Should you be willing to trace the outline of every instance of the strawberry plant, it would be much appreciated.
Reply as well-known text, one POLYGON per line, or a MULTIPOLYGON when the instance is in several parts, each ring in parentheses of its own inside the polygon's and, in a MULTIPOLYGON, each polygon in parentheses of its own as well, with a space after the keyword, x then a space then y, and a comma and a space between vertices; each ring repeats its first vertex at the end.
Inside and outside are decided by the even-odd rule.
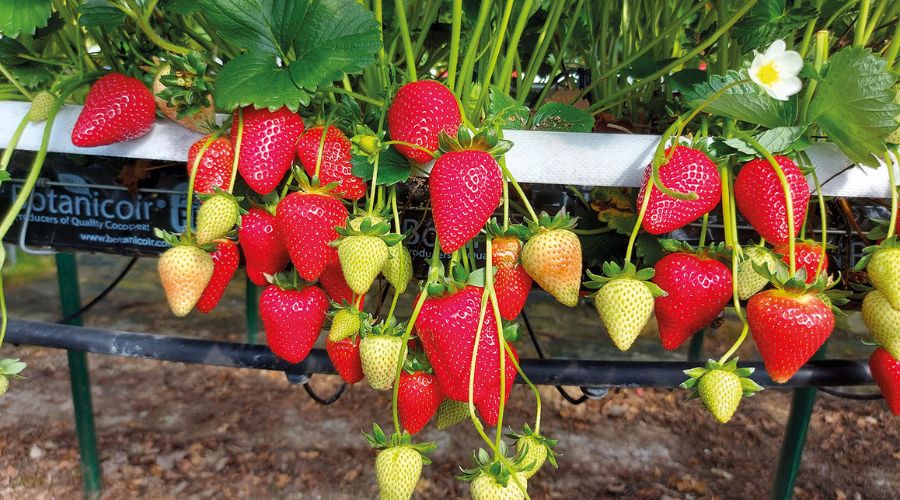
MULTIPOLYGON (((761 389, 734 355, 751 334, 773 381, 785 383, 830 337, 847 282, 829 275, 827 213, 817 170, 807 151, 812 142, 828 141, 859 166, 894 165, 899 110, 894 66, 900 47, 895 8, 835 2, 737 1, 714 2, 595 2, 580 0, 504 2, 342 0, 21 2, 0 0, 0 99, 32 103, 0 159, 0 182, 10 181, 9 160, 28 124, 43 122, 43 142, 16 198, 0 222, 0 238, 6 235, 35 187, 60 107, 83 102, 77 123, 66 135, 76 147, 97 147, 141 138, 152 131, 157 115, 206 134, 186 151, 187 219, 181 234, 159 234, 171 246, 159 259, 159 277, 174 315, 215 309, 243 254, 248 279, 264 288, 259 308, 270 350, 290 364, 304 361, 330 315, 326 352, 342 379, 390 394, 394 432, 389 438, 377 424, 366 438, 377 450, 376 473, 382 498, 410 498, 434 443, 413 444, 411 438, 433 419, 439 430, 468 420, 486 445, 464 477, 474 498, 528 498, 527 483, 546 462, 556 467, 555 440, 541 432, 541 396, 519 364, 516 323, 535 283, 563 305, 578 308, 584 284, 615 346, 630 350, 655 313, 663 348, 676 349, 730 307, 742 327, 738 336, 719 358, 687 371, 689 388, 720 423, 731 419, 743 398, 761 389), (551 217, 507 167, 505 130, 661 133, 637 190, 597 188, 588 202, 577 188, 568 191, 590 209, 581 218, 570 204, 551 217), (413 279, 415 244, 401 221, 401 201, 419 198, 435 224, 434 244, 408 318, 394 316, 413 279), (505 408, 518 374, 535 398, 535 422, 506 437, 516 444, 513 457, 503 436, 505 408), (387 313, 366 307, 366 297, 394 289, 387 313), (697 223, 702 235, 696 248, 659 237, 681 238, 697 223), (739 242, 739 215, 759 234, 749 246, 739 242), (405 188, 412 176, 427 176, 428 195, 405 188), (809 210, 815 193, 819 215, 809 210)), ((890 214, 859 266, 873 286, 862 303, 863 318, 879 345, 870 365, 892 408, 896 410, 900 272, 897 235, 898 197, 894 168, 889 168, 890 214)), ((0 396, 25 367, 17 360, 1 360, 0 396)), ((531 161, 552 170, 553 150, 531 161)))

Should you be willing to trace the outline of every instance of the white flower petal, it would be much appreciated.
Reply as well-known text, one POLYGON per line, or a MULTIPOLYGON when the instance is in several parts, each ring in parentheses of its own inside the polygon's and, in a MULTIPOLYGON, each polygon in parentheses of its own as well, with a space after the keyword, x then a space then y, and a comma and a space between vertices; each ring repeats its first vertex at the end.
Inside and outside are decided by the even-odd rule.
POLYGON ((773 58, 781 54, 785 51, 786 47, 786 43, 782 40, 779 39, 774 41, 767 49, 765 52, 765 56, 768 58, 773 58))
POLYGON ((802 88, 802 82, 797 76, 788 76, 778 80, 774 86, 777 87, 780 92, 787 96, 791 96, 798 93, 802 88))
POLYGON ((792 51, 786 51, 776 58, 776 64, 781 78, 787 78, 791 76, 795 76, 802 70, 803 64, 803 60, 799 53, 792 51))

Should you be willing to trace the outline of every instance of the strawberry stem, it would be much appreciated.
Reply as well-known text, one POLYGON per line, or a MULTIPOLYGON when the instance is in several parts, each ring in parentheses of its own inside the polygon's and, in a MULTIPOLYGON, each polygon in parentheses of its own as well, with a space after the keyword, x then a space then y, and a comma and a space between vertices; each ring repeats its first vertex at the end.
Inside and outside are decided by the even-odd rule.
POLYGON ((415 82, 417 80, 415 56, 412 45, 406 14, 406 8, 403 0, 395 0, 395 15, 397 19, 403 44, 406 61, 407 71, 410 81, 415 82))
POLYGON ((395 288, 390 308, 386 317, 387 319, 392 318, 400 295, 399 290, 395 288))
POLYGON ((208 149, 211 145, 218 137, 224 129, 220 129, 215 133, 210 135, 201 147, 191 167, 191 171, 187 190, 186 211, 186 222, 184 232, 190 240, 192 232, 192 207, 195 181, 199 168, 199 164, 208 149))
POLYGON ((748 134, 741 132, 737 132, 738 136, 753 147, 761 155, 769 161, 777 176, 784 192, 788 230, 789 258, 789 263, 790 275, 793 276, 796 272, 796 267, 795 244, 796 234, 794 224, 794 215, 792 194, 790 186, 787 181, 786 177, 780 166, 771 154, 761 144, 748 134))
MULTIPOLYGON (((827 256, 827 216, 824 197, 816 171, 812 169, 810 174, 814 184, 816 191, 819 210, 821 228, 820 243, 821 247, 820 252, 820 256, 816 271, 816 278, 820 275, 826 262, 827 256)), ((805 152, 800 151, 800 157, 805 164, 809 164, 809 159, 805 152)))
POLYGON ((707 235, 709 216, 709 212, 703 215, 702 221, 701 230, 698 247, 704 247, 707 235))
MULTIPOLYGON (((530 202, 525 195, 521 187, 512 175, 506 166, 505 158, 501 157, 498 162, 501 168, 503 174, 507 180, 511 183, 522 201, 532 220, 536 222, 538 221, 538 217, 533 208, 530 202)), ((505 223, 508 222, 508 208, 505 207, 505 216, 507 220, 505 223)), ((508 201, 508 194, 505 200, 508 201)))
MULTIPOLYGON (((428 277, 422 288, 418 299, 402 336, 402 343, 401 350, 396 369, 393 388, 392 401, 392 416, 395 430, 399 435, 401 431, 399 420, 398 405, 399 383, 402 370, 406 358, 408 347, 408 343, 411 333, 425 300, 428 296, 427 291, 428 285, 435 273, 429 272, 428 277)), ((432 269, 437 267, 439 261, 440 247, 438 240, 436 236, 432 255, 430 267, 432 269)), ((399 293, 395 289, 395 293, 392 306, 388 318, 391 317, 399 293)))
POLYGON ((392 140, 381 143, 385 146, 392 145, 399 145, 415 149, 429 154, 432 158, 436 158, 437 154, 433 151, 421 146, 407 142, 396 140, 392 140))
POLYGON ((20 123, 9 140, 7 147, 4 151, 2 157, 0 160, 0 171, 6 171, 11 158, 26 127, 30 121, 29 116, 30 113, 26 113, 23 117, 20 123))
POLYGON ((719 363, 723 364, 735 353, 745 340, 749 329, 749 325, 744 315, 741 307, 738 289, 738 275, 740 253, 740 246, 738 240, 736 213, 733 209, 734 205, 733 181, 730 170, 726 164, 719 169, 722 179, 722 191, 723 213, 728 206, 728 212, 723 221, 726 241, 731 241, 733 246, 731 254, 732 292, 732 299, 735 312, 742 324, 742 332, 726 353, 720 358, 719 363))
MULTIPOLYGON (((890 153, 885 153, 885 160, 888 170, 888 174, 891 196, 891 214, 887 231, 886 239, 892 238, 896 233, 896 228, 898 217, 898 189, 895 176, 895 163, 894 159, 890 153)), ((894 151, 895 155, 900 155, 895 149, 894 151)))
POLYGON ((637 219, 631 233, 625 257, 625 263, 631 262, 631 259, 634 246, 637 237, 648 207, 653 188, 653 183, 647 185, 647 191, 644 195, 637 219))
POLYGON ((508 182, 506 178, 504 178, 503 187, 503 231, 505 232, 509 227, 509 189, 508 182))
MULTIPOLYGON (((456 73, 458 63, 461 32, 462 4, 462 0, 453 0, 452 7, 451 30, 451 36, 449 57, 448 70, 448 76, 447 83, 451 93, 454 90, 456 73)), ((470 43, 474 43, 474 39, 470 43)))
POLYGON ((243 132, 243 108, 238 109, 237 131, 235 143, 233 144, 234 157, 229 185, 227 193, 232 193, 236 180, 240 154, 243 132))

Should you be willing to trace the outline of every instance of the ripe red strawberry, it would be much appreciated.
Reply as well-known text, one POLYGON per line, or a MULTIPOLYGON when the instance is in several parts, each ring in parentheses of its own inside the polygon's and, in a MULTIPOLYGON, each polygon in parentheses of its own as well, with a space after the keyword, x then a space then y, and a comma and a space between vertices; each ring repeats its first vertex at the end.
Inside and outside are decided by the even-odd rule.
POLYGON ((397 405, 399 418, 401 426, 412 435, 417 434, 428 422, 434 416, 443 400, 443 395, 440 390, 436 377, 432 374, 421 371, 410 373, 404 370, 400 377, 397 405))
POLYGON ((870 370, 875 381, 879 387, 891 412, 895 415, 900 415, 900 361, 892 357, 888 351, 879 347, 874 351, 869 360, 869 364, 870 370))
POLYGON ((790 379, 802 365, 808 361, 830 336, 835 324, 835 317, 830 308, 814 293, 798 294, 776 289, 759 292, 749 300, 747 306, 747 317, 752 334, 770 377, 777 383, 783 383, 790 379))
POLYGON ((652 281, 668 294, 655 300, 655 313, 658 321, 660 337, 663 347, 668 350, 675 350, 696 332, 708 326, 721 312, 732 297, 732 278, 729 268, 717 260, 696 255, 678 252, 663 257, 655 266, 655 274, 652 281))
MULTIPOLYGON (((452 92, 442 84, 431 80, 423 80, 406 84, 398 90, 388 111, 388 131, 391 139, 417 145, 432 152, 438 149, 440 132, 444 131, 451 136, 455 136, 461 124, 460 109, 452 92)), ((431 155, 421 150, 401 145, 395 145, 397 151, 408 158, 419 163, 426 163, 432 160, 431 155)))
MULTIPOLYGON (((323 146, 321 163, 319 169, 319 177, 321 185, 326 185, 332 183, 339 183, 332 193, 341 197, 356 201, 363 197, 367 191, 365 181, 351 174, 351 142, 341 130, 329 125, 323 146)), ((297 155, 306 172, 311 178, 315 174, 323 126, 319 126, 308 129, 300 138, 297 145, 297 155)))
POLYGON ((355 384, 364 378, 360 356, 360 339, 358 335, 353 335, 334 342, 330 338, 326 339, 326 351, 336 370, 343 380, 349 384, 355 384))
POLYGON ((264 274, 273 275, 283 270, 289 262, 289 255, 275 228, 275 216, 262 207, 251 207, 247 214, 243 215, 238 233, 239 241, 243 251, 246 262, 246 271, 249 278, 255 285, 263 285, 267 284, 264 274))
POLYGON ((327 265, 322 272, 319 278, 319 283, 325 290, 331 300, 339 304, 345 303, 350 304, 352 301, 353 292, 345 281, 339 261, 335 261, 327 265))
MULTIPOLYGON (((776 245, 787 243, 789 237, 785 194, 776 172, 767 159, 759 158, 747 163, 742 167, 735 180, 734 187, 737 208, 743 216, 763 238, 776 245)), ((794 234, 798 234, 806 214, 810 196, 809 187, 802 172, 789 158, 782 156, 774 157, 786 177, 792 195, 794 234)))
POLYGON ((110 73, 100 78, 93 84, 86 97, 84 106, 76 122, 72 132, 72 143, 79 147, 93 147, 106 145, 138 138, 149 132, 155 120, 156 107, 152 93, 140 80, 117 73, 110 73))
MULTIPOLYGON (((283 107, 273 112, 266 109, 255 109, 247 106, 243 111, 243 133, 240 147, 238 168, 242 177, 250 188, 260 194, 268 194, 278 185, 291 165, 295 155, 295 148, 298 140, 304 130, 304 125, 300 116, 283 107)), ((237 144, 238 113, 236 109, 231 134, 232 142, 237 144)))
MULTIPOLYGON (((431 363, 442 392, 449 398, 459 401, 468 401, 468 389, 469 373, 480 311, 482 288, 470 285, 455 293, 426 299, 416 322, 417 335, 431 363)), ((473 395, 474 403, 482 417, 488 425, 496 425, 499 412, 500 374, 500 353, 495 318, 488 312, 485 317, 478 347, 473 395)), ((508 399, 515 380, 515 366, 506 355, 506 398, 508 399)))
POLYGON ((318 279, 327 265, 337 260, 337 250, 328 244, 340 237, 334 228, 343 225, 349 215, 347 210, 340 200, 332 196, 317 193, 295 192, 280 200, 276 213, 276 227, 295 267, 302 278, 307 281, 314 281, 318 279))
POLYGON ((316 286, 308 286, 300 290, 284 289, 275 284, 267 286, 260 296, 260 316, 270 348, 277 356, 291 363, 298 363, 306 358, 318 337, 324 323, 330 302, 322 289, 316 286))
POLYGON ((429 186, 436 229, 442 251, 449 253, 454 252, 478 234, 500 202, 502 194, 502 175, 499 165, 489 152, 477 150, 465 150, 444 153, 435 163, 429 177, 429 186))
POLYGON ((522 242, 516 237, 499 237, 492 240, 492 262, 497 270, 494 276, 494 285, 501 317, 507 320, 512 321, 518 316, 525 304, 532 286, 532 279, 521 264, 519 259, 522 248, 522 242))
MULTIPOLYGON (((806 283, 810 284, 816 281, 817 277, 817 271, 822 255, 822 247, 818 244, 810 242, 797 242, 795 245, 795 260, 797 268, 806 270, 806 283)), ((785 264, 789 264, 789 247, 788 242, 775 247, 774 251, 783 256, 782 260, 785 264)), ((828 274, 828 261, 826 257, 821 269, 822 273, 828 274)))
MULTIPOLYGON (((695 192, 699 197, 695 200, 679 200, 657 189, 652 190, 642 225, 643 229, 652 234, 656 235, 668 233, 684 226, 711 211, 718 205, 721 199, 721 180, 716 164, 705 154, 698 150, 683 146, 676 146, 673 154, 670 147, 665 152, 672 155, 668 162, 660 166, 659 175, 662 185, 675 191, 686 193, 695 192)), ((641 207, 652 173, 652 166, 648 165, 644 174, 641 191, 636 206, 641 207)))
POLYGON ((214 265, 213 275, 202 294, 196 306, 197 310, 203 313, 207 313, 214 309, 221 299, 227 286, 230 282, 239 264, 240 254, 237 244, 230 240, 225 239, 217 241, 217 248, 210 255, 214 265))
MULTIPOLYGON (((214 188, 218 188, 224 191, 229 188, 234 157, 234 150, 230 139, 225 136, 212 141, 200 160, 195 178, 194 189, 195 193, 206 193, 210 194, 214 192, 214 188)), ((199 153, 210 136, 206 136, 194 143, 189 150, 186 167, 189 175, 199 153)))

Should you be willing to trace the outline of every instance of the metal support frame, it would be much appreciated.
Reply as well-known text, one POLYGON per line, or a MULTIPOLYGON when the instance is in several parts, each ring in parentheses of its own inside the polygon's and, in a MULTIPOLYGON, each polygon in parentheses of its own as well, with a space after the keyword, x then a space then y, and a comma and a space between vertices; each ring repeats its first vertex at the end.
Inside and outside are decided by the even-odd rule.
MULTIPOLYGON (((101 472, 97 449, 88 362, 85 351, 69 349, 67 353, 75 422, 80 454, 84 490, 87 498, 98 498, 101 490, 101 472)), ((68 253, 57 253, 56 257, 57 275, 63 316, 68 316, 77 312, 81 306, 79 283, 75 255, 68 253)), ((80 317, 75 317, 68 322, 69 325, 81 326, 82 322, 80 317)))
MULTIPOLYGON (((798 475, 817 392, 815 387, 799 388, 793 392, 791 407, 787 422, 771 497, 776 500, 790 500, 793 496, 793 490, 798 475)), ((813 356, 814 360, 823 359, 827 350, 827 343, 813 356)))
POLYGON ((245 298, 247 337, 248 344, 256 344, 258 341, 259 319, 259 287, 251 281, 248 276, 246 279, 246 294, 245 298))

